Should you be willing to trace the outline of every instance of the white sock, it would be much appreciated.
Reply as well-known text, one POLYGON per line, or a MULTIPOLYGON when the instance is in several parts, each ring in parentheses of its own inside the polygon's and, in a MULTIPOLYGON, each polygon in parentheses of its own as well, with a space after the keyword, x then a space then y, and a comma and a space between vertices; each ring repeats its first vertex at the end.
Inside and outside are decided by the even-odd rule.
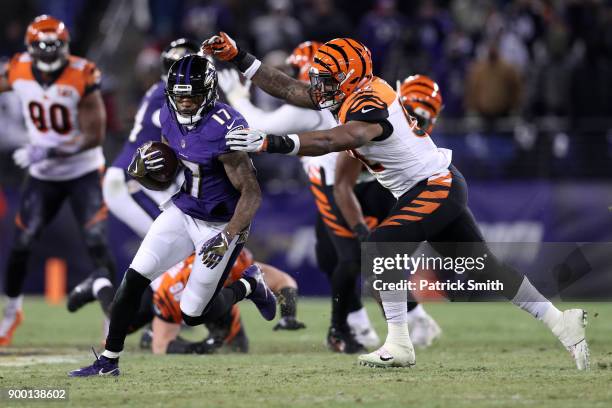
POLYGON ((252 288, 250 284, 246 279, 242 278, 241 277, 240 282, 245 286, 246 290, 246 292, 245 297, 251 294, 252 292, 252 288))
POLYGON ((16 297, 7 297, 7 303, 5 309, 5 315, 12 315, 16 313, 18 311, 22 309, 23 297, 23 295, 20 295, 16 297))
POLYGON ((421 304, 418 304, 416 307, 411 310, 407 312, 408 317, 408 321, 412 321, 418 318, 424 318, 428 317, 428 315, 424 308, 423 308, 421 304))
POLYGON ((512 300, 512 303, 529 313, 537 319, 541 321, 551 329, 561 316, 562 312, 560 311, 533 286, 526 276, 524 278, 521 285, 515 296, 512 300))
POLYGON ((400 323, 396 323, 388 322, 388 332, 385 344, 394 344, 396 345, 407 346, 412 344, 409 333, 408 324, 407 322, 400 323))
POLYGON ((98 293, 102 288, 110 286, 112 287, 112 284, 108 278, 96 278, 92 286, 92 290, 94 297, 98 298, 97 297, 98 293))
POLYGON ((362 308, 356 311, 349 313, 347 317, 347 323, 352 327, 356 327, 362 329, 369 328, 371 327, 371 323, 368 315, 366 310, 363 306, 362 308))
POLYGON ((407 302, 407 291, 381 291, 380 295, 388 326, 388 332, 385 344, 392 344, 406 346, 411 344, 408 327, 407 302))
POLYGON ((120 354, 120 352, 114 352, 106 350, 104 350, 102 354, 102 356, 106 356, 105 357, 114 359, 119 358, 120 354))

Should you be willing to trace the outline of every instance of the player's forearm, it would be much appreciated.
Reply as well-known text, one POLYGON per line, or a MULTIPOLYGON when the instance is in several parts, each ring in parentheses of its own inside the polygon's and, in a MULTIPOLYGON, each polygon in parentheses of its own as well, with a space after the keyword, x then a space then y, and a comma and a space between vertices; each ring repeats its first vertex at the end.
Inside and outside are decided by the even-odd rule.
POLYGON ((307 85, 289 76, 277 69, 262 64, 251 79, 253 83, 271 95, 277 97, 297 106, 316 109, 310 97, 307 85))
POLYGON ((327 130, 313 131, 283 136, 271 135, 267 135, 267 145, 265 150, 270 153, 279 153, 293 155, 297 154, 304 156, 318 156, 327 154, 331 152, 338 152, 358 147, 364 145, 369 140, 367 134, 363 132, 358 128, 353 126, 343 125, 327 130))
POLYGON ((251 223, 262 201, 261 191, 258 185, 256 184, 242 189, 240 198, 238 202, 233 216, 232 217, 225 230, 228 234, 230 238, 232 238, 248 227, 251 223))
POLYGON ((345 183, 334 184, 334 199, 341 212, 341 213, 349 227, 353 228, 360 223, 365 225, 365 221, 361 206, 353 190, 353 186, 345 183))

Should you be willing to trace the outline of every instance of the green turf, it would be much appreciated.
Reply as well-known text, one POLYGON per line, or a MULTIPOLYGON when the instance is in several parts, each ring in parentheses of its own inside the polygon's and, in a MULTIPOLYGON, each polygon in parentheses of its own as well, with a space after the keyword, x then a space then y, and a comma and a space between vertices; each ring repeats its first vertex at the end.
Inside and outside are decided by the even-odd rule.
MULTIPOLYGON (((355 357, 328 353, 323 345, 329 313, 327 300, 300 300, 299 315, 309 328, 298 332, 272 332, 272 323, 264 322, 248 302, 242 309, 251 343, 251 353, 247 355, 222 354, 213 356, 154 356, 136 350, 137 337, 130 338, 121 362, 122 376, 117 378, 68 379, 66 371, 92 362, 90 345, 100 348, 101 325, 99 309, 94 304, 75 314, 69 314, 61 307, 48 306, 41 299, 29 298, 25 302, 26 320, 15 336, 14 345, 7 349, 0 349, 0 387, 56 387, 69 388, 69 406, 180 407, 380 407, 394 406, 427 407, 587 407, 612 407, 612 304, 587 304, 592 360, 592 369, 588 372, 576 372, 569 356, 545 328, 526 314, 506 304, 427 304, 427 308, 444 329, 443 336, 432 348, 417 352, 417 367, 410 369, 381 370, 357 366, 355 357)), ((369 312, 382 336, 386 332, 375 305, 368 304, 369 312)), ((43 406, 49 403, 12 403, 0 399, 0 406, 43 406)))

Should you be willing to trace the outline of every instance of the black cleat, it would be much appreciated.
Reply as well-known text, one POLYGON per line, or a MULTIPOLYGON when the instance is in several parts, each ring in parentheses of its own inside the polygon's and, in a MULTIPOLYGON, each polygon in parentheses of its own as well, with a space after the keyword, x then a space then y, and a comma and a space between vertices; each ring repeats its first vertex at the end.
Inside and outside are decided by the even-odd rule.
POLYGON ((289 316, 287 317, 282 317, 274 327, 273 330, 275 331, 280 330, 284 330, 293 331, 302 329, 306 328, 305 324, 299 321, 295 317, 289 316))
POLYGON ((69 312, 75 312, 87 304, 95 300, 93 293, 93 289, 94 277, 90 276, 74 287, 68 296, 67 304, 67 308, 69 312))
POLYGON ((366 352, 366 350, 364 346, 356 340, 352 332, 348 328, 343 330, 332 326, 328 331, 327 340, 327 346, 332 351, 341 353, 352 354, 366 352))

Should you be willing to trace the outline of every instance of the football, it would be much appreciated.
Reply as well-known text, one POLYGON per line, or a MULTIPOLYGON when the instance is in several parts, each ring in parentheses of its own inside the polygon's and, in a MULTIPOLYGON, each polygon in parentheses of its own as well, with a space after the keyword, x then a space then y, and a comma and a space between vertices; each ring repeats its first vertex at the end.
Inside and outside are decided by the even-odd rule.
POLYGON ((156 181, 163 183, 171 183, 175 178, 179 165, 177 157, 171 147, 161 142, 151 142, 145 153, 148 154, 155 151, 159 151, 164 160, 164 164, 162 168, 158 170, 148 172, 148 176, 149 176, 156 181))

